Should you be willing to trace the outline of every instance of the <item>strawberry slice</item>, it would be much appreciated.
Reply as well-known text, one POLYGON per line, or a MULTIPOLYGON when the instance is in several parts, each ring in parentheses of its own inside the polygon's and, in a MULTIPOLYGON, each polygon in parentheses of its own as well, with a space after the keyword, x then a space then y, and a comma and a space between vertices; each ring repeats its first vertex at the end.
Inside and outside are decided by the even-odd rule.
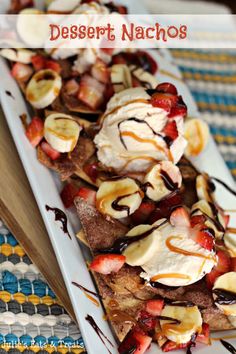
POLYGON ((210 289, 211 290, 214 285, 215 282, 218 277, 222 275, 223 274, 219 272, 213 268, 213 270, 209 273, 206 275, 206 281, 208 289, 210 289))
POLYGON ((193 217, 192 215, 190 219, 191 227, 194 228, 196 226, 202 225, 203 226, 206 220, 206 217, 203 215, 193 215, 193 217))
POLYGON ((119 53, 119 54, 113 56, 112 59, 112 64, 128 64, 127 60, 126 60, 122 54, 123 53, 119 53))
POLYGON ((167 352, 175 350, 184 349, 189 347, 190 343, 186 343, 178 344, 177 343, 170 340, 169 340, 161 347, 163 348, 161 348, 163 352, 167 352))
POLYGON ((158 316, 160 315, 162 310, 164 306, 164 300, 162 299, 151 299, 153 300, 148 300, 146 303, 146 311, 153 316, 158 316))
POLYGON ((216 254, 218 258, 218 262, 215 268, 218 272, 223 273, 221 274, 229 272, 231 269, 231 259, 229 255, 225 252, 221 250, 218 250, 216 254))
POLYGON ((76 79, 71 79, 66 82, 64 88, 65 86, 65 90, 67 94, 73 96, 77 96, 78 94, 79 88, 79 84, 76 79))
POLYGON ((59 63, 55 61, 51 60, 46 60, 45 67, 46 69, 50 69, 58 73, 59 75, 61 71, 61 67, 59 63))
POLYGON ((126 257, 122 255, 112 254, 106 254, 102 255, 99 255, 94 258, 90 265, 90 269, 101 274, 108 275, 106 274, 111 274, 112 272, 116 273, 121 269, 125 262, 126 257))
POLYGON ((68 208, 72 206, 74 202, 75 197, 78 196, 78 192, 79 190, 76 186, 71 183, 67 183, 63 188, 60 194, 62 201, 65 207, 68 208))
POLYGON ((222 214, 224 220, 225 226, 224 224, 225 229, 226 229, 229 223, 230 219, 230 215, 224 214, 222 214))
POLYGON ((163 133, 172 140, 174 140, 178 137, 178 133, 177 126, 175 120, 172 120, 168 121, 163 130, 163 133))
POLYGON ((96 181, 98 177, 98 163, 90 163, 86 164, 83 168, 84 172, 88 175, 93 182, 96 183, 96 181))
POLYGON ((189 215, 187 211, 184 207, 178 207, 180 208, 176 208, 171 214, 170 219, 170 223, 174 226, 190 227, 190 220, 189 215))
POLYGON ((158 92, 163 93, 168 93, 173 95, 177 95, 178 93, 176 87, 172 84, 167 82, 163 82, 165 83, 158 84, 155 90, 158 92))
POLYGON ((28 126, 27 125, 26 131, 25 133, 32 146, 35 147, 38 145, 43 138, 44 134, 44 124, 42 120, 38 117, 34 117, 28 126))
POLYGON ((81 79, 80 86, 78 94, 78 98, 84 103, 91 108, 95 110, 96 109, 102 104, 103 100, 103 96, 105 88, 105 85, 101 83, 94 78, 87 74, 84 74, 81 79))
POLYGON ((154 330, 157 324, 157 319, 148 312, 144 310, 139 311, 138 320, 143 329, 145 329, 145 331, 149 331, 154 330))
POLYGON ((106 64, 99 58, 97 58, 95 64, 92 66, 91 71, 92 76, 99 81, 106 84, 107 83, 110 81, 110 71, 106 64))
POLYGON ((35 55, 31 57, 31 61, 33 66, 35 70, 36 71, 37 71, 41 70, 45 68, 46 60, 44 56, 40 55, 35 55))
POLYGON ((187 107, 182 98, 182 96, 178 96, 178 101, 176 105, 172 106, 170 113, 168 115, 169 118, 172 118, 176 116, 181 116, 185 117, 187 114, 187 107))
POLYGON ((82 198, 87 201, 87 203, 91 205, 95 205, 96 201, 96 191, 93 190, 89 188, 84 187, 80 187, 82 188, 79 188, 77 195, 78 196, 82 198))
POLYGON ((22 82, 27 82, 33 73, 33 68, 32 70, 31 66, 21 63, 18 62, 13 65, 11 72, 12 75, 17 81, 22 82))
POLYGON ((144 354, 149 347, 152 341, 152 338, 148 336, 145 332, 140 329, 136 327, 128 333, 124 340, 120 345, 118 349, 119 354, 125 354, 129 353, 134 354, 144 354))
POLYGON ((49 156, 51 160, 57 160, 60 156, 61 155, 60 152, 59 152, 53 148, 50 144, 45 141, 44 140, 41 144, 41 147, 44 152, 49 156))
POLYGON ((196 338, 196 341, 202 343, 206 345, 210 345, 211 344, 210 335, 210 328, 209 324, 205 323, 202 324, 202 330, 200 334, 199 332, 196 338))
POLYGON ((170 112, 172 107, 174 107, 177 103, 178 98, 176 97, 178 96, 167 93, 155 92, 151 97, 150 102, 152 105, 152 106, 161 108, 167 111, 168 112, 170 112))
POLYGON ((204 227, 201 229, 196 229, 191 232, 191 236, 190 236, 196 243, 200 244, 200 246, 210 251, 213 249, 215 240, 214 241, 214 237, 208 228, 204 228, 204 227))
POLYGON ((236 257, 232 257, 231 260, 231 271, 232 271, 236 272, 236 257))
POLYGON ((160 201, 156 204, 156 208, 151 214, 148 220, 148 223, 152 224, 156 221, 162 218, 169 218, 173 210, 177 207, 181 206, 183 203, 182 196, 180 193, 176 193, 176 194, 171 195, 164 199, 160 201))
POLYGON ((146 222, 150 215, 155 209, 155 205, 153 202, 149 201, 145 202, 146 201, 142 202, 139 208, 131 215, 131 219, 134 224, 137 225, 142 224, 146 222))

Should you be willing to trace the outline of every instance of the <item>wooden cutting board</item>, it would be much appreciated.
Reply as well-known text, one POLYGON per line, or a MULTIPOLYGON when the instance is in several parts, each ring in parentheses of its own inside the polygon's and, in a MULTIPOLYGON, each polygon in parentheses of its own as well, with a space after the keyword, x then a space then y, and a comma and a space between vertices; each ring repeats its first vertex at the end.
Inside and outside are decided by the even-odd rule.
POLYGON ((0 164, 1 168, 0 175, 0 217, 5 223, 11 231, 32 261, 43 275, 56 295, 72 318, 75 319, 74 313, 65 285, 60 269, 58 264, 50 241, 33 194, 13 141, 1 108, 0 109, 0 164))

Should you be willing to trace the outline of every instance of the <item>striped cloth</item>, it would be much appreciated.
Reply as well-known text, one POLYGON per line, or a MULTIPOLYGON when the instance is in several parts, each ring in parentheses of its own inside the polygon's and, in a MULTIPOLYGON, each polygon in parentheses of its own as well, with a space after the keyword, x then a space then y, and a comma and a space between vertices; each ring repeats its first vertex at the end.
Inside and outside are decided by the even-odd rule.
POLYGON ((236 51, 231 50, 227 51, 212 50, 208 51, 196 50, 172 50, 171 52, 176 64, 182 72, 183 78, 190 89, 198 105, 202 117, 209 125, 212 133, 226 162, 236 180, 236 51))
POLYGON ((29 354, 37 353, 41 354, 58 352, 63 354, 70 352, 78 354, 84 351, 84 345, 78 328, 73 322, 55 296, 53 292, 47 284, 35 265, 30 260, 9 230, 0 222, 0 354, 3 354, 10 350, 12 354, 18 354, 22 352, 29 354))
MULTIPOLYGON (((18 354, 22 351, 26 354, 32 354, 36 352, 43 354, 60 352, 64 354, 70 351, 78 354, 84 350, 83 342, 78 329, 66 313, 54 294, 41 275, 6 227, 0 221, 0 354, 4 354, 11 349, 11 354, 18 354)), ((228 166, 236 179, 236 52, 231 51, 225 52, 216 51, 184 50, 172 50, 171 53, 194 97, 197 103, 202 116, 209 124, 211 131, 228 166)))

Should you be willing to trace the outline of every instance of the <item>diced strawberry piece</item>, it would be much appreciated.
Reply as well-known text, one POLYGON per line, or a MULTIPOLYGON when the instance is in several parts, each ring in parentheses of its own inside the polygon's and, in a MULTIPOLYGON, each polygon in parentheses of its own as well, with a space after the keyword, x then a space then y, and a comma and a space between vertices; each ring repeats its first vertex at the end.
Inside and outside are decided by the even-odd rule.
POLYGON ((176 194, 168 196, 168 197, 162 200, 156 204, 156 208, 151 214, 148 220, 148 223, 152 224, 156 221, 162 218, 169 218, 169 215, 170 217, 172 211, 177 207, 181 206, 183 203, 182 197, 180 193, 176 193, 176 194))
POLYGON ((41 70, 45 68, 46 60, 44 56, 40 55, 34 55, 33 57, 32 55, 31 61, 33 66, 36 71, 37 71, 41 70))
POLYGON ((213 236, 208 228, 204 228, 200 229, 193 229, 191 233, 191 238, 202 247, 210 251, 213 249, 214 245, 214 241, 215 241, 213 236))
POLYGON ((200 334, 199 332, 196 338, 196 341, 202 343, 206 345, 210 345, 211 344, 210 335, 210 328, 209 324, 205 323, 202 324, 202 330, 200 334))
POLYGON ((121 14, 125 15, 129 12, 128 11, 126 6, 118 5, 116 7, 119 14, 121 14))
POLYGON ((236 257, 232 257, 231 260, 231 271, 232 271, 236 272, 236 257))
POLYGON ((90 265, 90 269, 101 274, 108 275, 106 274, 111 274, 112 272, 116 273, 121 269, 125 262, 125 256, 116 254, 104 254, 96 256, 93 260, 90 265))
POLYGON ((119 354, 125 354, 129 353, 134 354, 144 354, 149 347, 152 341, 152 338, 146 335, 145 332, 136 327, 128 333, 124 340, 120 345, 118 349, 119 354))
POLYGON ((78 192, 79 190, 76 186, 71 183, 67 183, 63 188, 60 194, 62 201, 65 207, 68 208, 72 206, 74 202, 75 197, 78 196, 78 192))
POLYGON ((107 83, 109 82, 110 78, 110 71, 106 64, 99 58, 97 58, 95 64, 92 66, 91 71, 92 76, 99 81, 106 84, 107 83))
POLYGON ((142 202, 139 208, 131 215, 131 219, 134 224, 137 225, 142 224, 146 222, 150 215, 155 209, 155 205, 153 202, 149 201, 145 202, 146 201, 142 202))
POLYGON ((98 163, 88 163, 90 164, 86 164, 83 168, 83 169, 88 176, 89 176, 91 180, 95 183, 98 177, 98 163))
POLYGON ((170 113, 168 115, 169 118, 172 118, 176 116, 181 116, 185 117, 187 114, 187 107, 182 98, 182 96, 178 96, 178 101, 176 105, 172 106, 170 113))
POLYGON ((21 63, 18 62, 14 64, 11 71, 12 76, 18 81, 21 82, 27 82, 33 73, 33 68, 32 70, 31 66, 21 63))
POLYGON ((88 202, 88 204, 93 205, 95 205, 96 201, 96 191, 93 190, 89 188, 84 187, 80 187, 78 192, 77 195, 82 198, 88 202))
POLYGON ((184 207, 178 207, 180 208, 176 208, 171 214, 170 218, 170 222, 173 226, 177 226, 190 227, 190 220, 189 215, 187 211, 184 207))
POLYGON ((132 77, 132 87, 141 87, 142 85, 140 81, 138 80, 139 79, 133 76, 132 77))
POLYGON ((219 272, 213 268, 213 270, 209 273, 206 275, 206 281, 208 289, 210 289, 211 290, 214 285, 215 282, 217 278, 221 275, 223 274, 219 272))
POLYGON ((58 73, 58 75, 61 71, 61 67, 59 63, 55 61, 51 60, 46 60, 45 67, 46 69, 50 69, 58 73))
POLYGON ((101 83, 94 78, 87 74, 84 74, 81 79, 80 86, 78 94, 78 98, 84 103, 88 106, 93 109, 96 109, 102 104, 104 95, 105 85, 101 83))
POLYGON ((72 79, 68 80, 65 84, 65 88, 66 92, 68 95, 77 96, 78 94, 79 88, 79 84, 76 79, 72 79))
POLYGON ((101 51, 108 55, 112 56, 113 52, 114 52, 114 48, 100 48, 101 51))
POLYGON ((43 138, 44 134, 44 125, 43 121, 39 118, 38 117, 34 117, 28 126, 27 125, 26 133, 25 133, 30 142, 33 147, 36 147, 40 142, 43 138))
POLYGON ((216 254, 217 254, 218 260, 218 262, 215 268, 218 272, 222 273, 226 273, 230 271, 231 267, 231 259, 229 255, 225 252, 221 250, 218 250, 216 254))
POLYGON ((172 84, 167 82, 163 82, 165 83, 158 84, 156 88, 156 91, 162 93, 168 93, 173 95, 177 95, 178 93, 176 87, 172 84))
POLYGON ((204 225, 205 221, 206 221, 206 217, 203 215, 193 215, 190 220, 191 226, 193 229, 196 226, 200 225, 204 225))
POLYGON ((124 57, 121 53, 118 54, 113 56, 112 59, 112 64, 128 64, 128 63, 124 57))
POLYGON ((114 88, 112 84, 110 83, 108 83, 105 88, 104 97, 104 101, 107 102, 111 99, 110 98, 114 95, 114 88))
POLYGON ((151 299, 146 302, 146 311, 152 315, 153 316, 158 316, 160 315, 162 310, 164 306, 164 300, 162 299, 151 299))
POLYGON ((163 130, 163 133, 172 140, 174 140, 178 137, 178 133, 177 126, 175 120, 172 120, 168 121, 163 130))
POLYGON ((51 160, 57 160, 60 156, 61 155, 60 152, 59 152, 53 148, 50 144, 44 141, 41 143, 41 147, 44 152, 49 156, 51 160))
POLYGON ((176 344, 178 343, 168 340, 163 346, 162 348, 161 348, 163 352, 167 352, 175 350, 183 349, 187 348, 190 344, 191 343, 176 344))
POLYGON ((222 217, 223 215, 225 225, 224 226, 226 229, 228 225, 230 220, 230 215, 223 214, 222 217))
POLYGON ((138 320, 140 324, 141 327, 141 324, 143 329, 144 327, 145 331, 149 331, 154 330, 157 324, 157 319, 148 312, 144 310, 141 310, 138 316, 138 320))
POLYGON ((175 106, 177 102, 177 97, 178 96, 167 93, 163 93, 155 92, 151 97, 150 102, 152 105, 152 106, 161 108, 169 112, 171 111, 171 108, 175 106))

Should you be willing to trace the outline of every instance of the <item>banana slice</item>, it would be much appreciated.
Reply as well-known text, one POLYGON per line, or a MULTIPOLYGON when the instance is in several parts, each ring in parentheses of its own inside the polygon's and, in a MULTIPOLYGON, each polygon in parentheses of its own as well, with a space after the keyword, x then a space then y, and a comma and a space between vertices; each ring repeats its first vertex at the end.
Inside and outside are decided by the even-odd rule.
POLYGON ((5 58, 9 60, 14 62, 18 62, 26 64, 30 64, 31 62, 31 58, 36 54, 32 51, 27 49, 1 49, 0 51, 0 55, 5 58))
POLYGON ((130 65, 129 68, 134 77, 135 77, 141 82, 143 86, 149 88, 153 88, 154 90, 158 84, 159 83, 156 77, 147 71, 146 71, 139 67, 134 66, 136 65, 130 65))
POLYGON ((113 85, 114 91, 117 93, 126 89, 132 87, 132 80, 130 71, 128 66, 124 64, 116 64, 111 66, 111 81, 113 85))
POLYGON ((44 126, 44 137, 53 148, 58 151, 63 153, 72 151, 75 147, 77 143, 79 136, 80 132, 83 128, 69 115, 57 113, 48 116, 45 121, 44 126))
POLYGON ((230 233, 226 232, 226 234, 224 236, 224 241, 225 245, 229 251, 232 257, 236 257, 236 239, 235 234, 230 233))
POLYGON ((187 140, 188 144, 185 151, 186 156, 198 156, 205 148, 208 142, 209 138, 209 128, 207 124, 203 121, 199 119, 190 119, 185 121, 184 128, 184 136, 187 140))
POLYGON ((236 272, 229 272, 222 275, 216 279, 213 289, 213 297, 215 301, 216 306, 221 310, 223 311, 225 315, 234 316, 236 316, 236 272), (227 304, 227 293, 222 293, 222 291, 229 292, 230 299, 232 299, 232 303, 231 304, 227 304), (226 304, 222 304, 223 301, 226 300, 226 304))
POLYGON ((210 204, 205 200, 200 200, 194 204, 191 209, 192 216, 193 215, 200 215, 202 214, 209 217, 210 218, 206 218, 206 220, 204 223, 206 226, 214 230, 215 236, 218 240, 222 238, 224 234, 224 230, 222 230, 219 224, 221 224, 224 229, 225 227, 225 223, 223 218, 220 212, 215 209, 213 214, 213 209, 212 209, 210 204))
POLYGON ((160 316, 164 316, 181 321, 175 324, 173 320, 161 320, 160 323, 163 336, 164 335, 170 340, 175 342, 179 344, 183 344, 189 342, 191 339, 192 335, 198 332, 201 332, 202 328, 202 317, 200 312, 197 306, 186 307, 184 306, 179 306, 177 301, 176 304, 166 305, 162 311, 160 316))
POLYGON ((199 175, 198 175, 196 179, 196 189, 197 195, 199 200, 205 200, 208 202, 213 202, 213 195, 214 191, 211 188, 209 183, 209 179, 207 175, 203 174, 199 175))
POLYGON ((17 31, 20 37, 29 47, 38 48, 43 48, 46 41, 49 36, 49 28, 47 19, 43 12, 35 8, 28 8, 21 11, 17 17, 17 21, 16 25, 17 31))
MULTIPOLYGON (((159 238, 161 235, 159 231, 153 230, 148 236, 143 239, 133 243, 128 246, 123 253, 126 258, 126 263, 132 266, 141 266, 150 260, 155 254, 159 248, 159 238)), ((132 237, 135 236, 140 235, 153 229, 153 225, 140 225, 135 227, 128 232, 126 236, 132 237)))
POLYGON ((122 177, 118 179, 112 179, 108 181, 103 182, 100 186, 97 192, 96 199, 96 207, 101 213, 109 215, 117 219, 123 218, 128 216, 138 209, 142 201, 143 193, 137 183, 132 179, 127 177, 123 178, 122 177))
POLYGON ((169 194, 175 189, 180 188, 182 181, 182 177, 179 168, 169 161, 163 161, 154 166, 146 175, 144 181, 146 185, 146 194, 151 200, 157 201, 163 198, 169 194))
POLYGON ((34 108, 40 109, 44 108, 50 105, 56 98, 59 95, 62 84, 62 80, 59 74, 52 70, 47 69, 45 70, 41 70, 36 73, 31 79, 27 86, 26 91, 26 96, 27 100, 31 103, 34 108))

